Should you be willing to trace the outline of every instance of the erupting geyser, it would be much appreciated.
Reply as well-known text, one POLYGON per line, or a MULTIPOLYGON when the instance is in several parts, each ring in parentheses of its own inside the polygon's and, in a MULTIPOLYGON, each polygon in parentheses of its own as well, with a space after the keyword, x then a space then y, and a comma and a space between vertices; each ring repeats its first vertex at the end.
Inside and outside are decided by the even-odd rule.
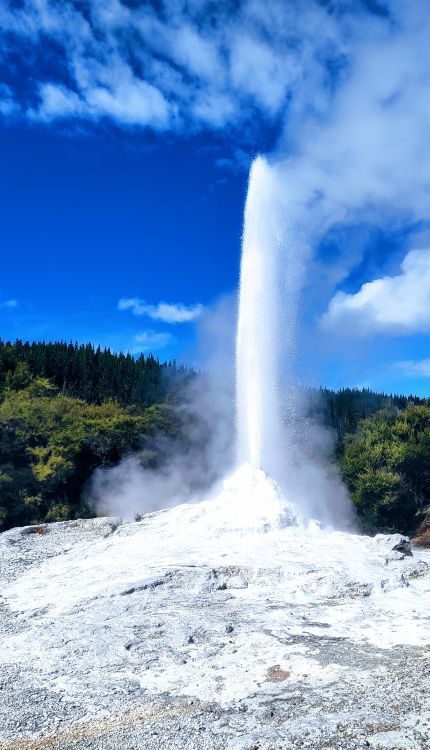
POLYGON ((281 372, 286 373, 288 360, 292 356, 296 321, 298 278, 298 265, 294 257, 294 248, 288 236, 276 171, 260 156, 252 164, 245 210, 240 279, 239 307, 236 350, 236 393, 237 463, 240 468, 236 474, 238 490, 247 488, 247 495, 260 495, 252 501, 253 506, 264 505, 270 495, 272 508, 275 493, 278 498, 276 517, 285 503, 276 482, 289 458, 283 422, 283 400, 281 394, 281 372))
POLYGON ((280 408, 279 375, 279 333, 280 303, 277 279, 277 268, 284 241, 275 208, 273 177, 266 162, 260 156, 254 162, 251 170, 245 212, 240 279, 239 309, 236 350, 237 450, 239 464, 248 463, 253 467, 270 472, 273 459, 273 450, 280 446, 282 432, 280 408))
MULTIPOLYGON (((234 471, 208 493, 209 503, 204 502, 196 513, 208 527, 245 532, 298 522, 298 512, 303 520, 315 519, 327 526, 348 527, 350 514, 349 498, 330 459, 331 438, 307 417, 302 391, 295 384, 297 323, 309 246, 305 231, 298 227, 294 191, 287 186, 285 163, 272 163, 260 156, 252 163, 244 215, 236 351, 236 458, 234 471)), ((103 510, 121 514, 125 506, 140 512, 142 505, 152 510, 157 506, 154 496, 161 498, 161 504, 202 499, 193 495, 193 468, 186 460, 183 468, 180 456, 177 462, 173 460, 167 472, 141 471, 131 458, 108 473, 98 473, 97 495, 103 510)), ((211 454, 210 461, 215 463, 219 456, 211 454)))
POLYGON ((125 747, 225 748, 278 747, 344 750, 361 747, 425 749, 429 747, 428 672, 425 657, 430 641, 430 585, 428 553, 411 553, 409 540, 399 534, 373 539, 298 522, 290 498, 306 519, 314 515, 324 523, 324 504, 327 497, 327 519, 340 522, 335 485, 316 451, 306 452, 297 401, 290 386, 304 247, 286 224, 292 215, 276 170, 259 157, 252 167, 245 215, 237 344, 237 416, 238 466, 214 497, 145 515, 139 522, 128 523, 114 517, 68 521, 0 533, 1 620, 5 624, 0 653, 0 673, 4 687, 0 709, 0 746, 5 749, 54 747, 115 750, 125 747))
POLYGON ((205 523, 220 526, 245 532, 296 523, 296 515, 283 496, 278 483, 282 470, 288 462, 288 447, 285 443, 281 389, 281 368, 291 352, 295 325, 297 290, 297 263, 288 264, 290 256, 283 209, 276 172, 262 157, 257 157, 251 168, 245 211, 240 280, 239 309, 236 348, 236 392, 237 470, 224 481, 222 489, 206 512, 205 523), (285 298, 292 284, 295 289, 285 298), (285 276, 285 263, 288 267, 285 276))

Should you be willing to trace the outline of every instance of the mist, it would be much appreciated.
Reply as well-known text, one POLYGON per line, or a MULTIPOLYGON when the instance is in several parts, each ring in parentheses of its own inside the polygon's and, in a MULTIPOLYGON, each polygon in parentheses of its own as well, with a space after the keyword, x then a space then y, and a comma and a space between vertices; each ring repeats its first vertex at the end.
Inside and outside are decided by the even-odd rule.
POLYGON ((125 458, 116 466, 96 470, 87 488, 86 495, 87 503, 101 515, 112 515, 130 519, 140 515, 186 502, 198 502, 231 470, 235 459, 234 358, 234 342, 236 318, 236 294, 229 294, 221 297, 208 308, 197 322, 197 344, 188 354, 197 374, 189 380, 178 402, 171 404, 180 425, 180 438, 155 437, 150 448, 161 457, 157 466, 153 467, 144 448, 140 453, 125 458))
MULTIPOLYGON (((257 239, 259 243, 272 232, 271 219, 276 222, 276 258, 272 271, 268 255, 264 263, 268 297, 250 322, 262 328, 254 351, 249 347, 248 378, 262 359, 274 376, 272 380, 263 372, 258 389, 251 387, 246 420, 253 410, 257 420, 263 412, 268 416, 260 438, 265 450, 255 449, 251 462, 275 477, 283 493, 305 518, 317 518, 324 524, 346 524, 351 520, 350 503, 333 463, 333 437, 309 415, 309 405, 299 384, 305 374, 298 371, 299 353, 313 345, 303 321, 308 302, 305 293, 318 287, 322 276, 326 305, 311 335, 337 337, 348 310, 353 336, 356 331, 371 331, 380 308, 378 297, 381 283, 372 287, 372 305, 362 303, 365 326, 349 313, 365 295, 356 300, 336 292, 336 286, 361 260, 364 244, 359 239, 348 245, 348 230, 365 225, 385 227, 418 224, 430 218, 428 152, 430 63, 428 42, 430 26, 427 4, 419 1, 413 4, 393 0, 370 11, 363 3, 355 13, 350 7, 327 14, 318 3, 310 3, 305 26, 300 13, 301 54, 282 55, 276 28, 298 19, 292 9, 284 12, 281 5, 264 18, 265 30, 277 40, 272 53, 277 63, 264 83, 275 95, 264 100, 259 87, 259 106, 267 112, 276 105, 276 84, 292 97, 281 118, 280 134, 272 151, 263 158, 270 176, 268 193, 258 198, 267 215, 257 239), (339 238, 337 257, 322 270, 315 255, 319 243, 330 232, 339 238), (273 339, 271 347, 265 347, 265 336, 273 339)), ((98 509, 104 512, 143 512, 179 502, 197 500, 234 467, 235 431, 233 328, 225 324, 219 306, 205 314, 204 355, 197 357, 204 367, 204 387, 188 394, 187 404, 177 407, 201 418, 211 436, 200 455, 170 445, 168 461, 157 470, 144 467, 137 457, 128 458, 117 468, 96 473, 90 494, 98 509)), ((247 18, 246 33, 250 33, 250 18, 264 22, 258 1, 247 18)), ((384 304, 384 330, 398 323, 384 304)), ((239 462, 247 460, 239 418, 239 462)), ((411 255, 404 261, 404 276, 417 256, 411 255)), ((190 446, 199 443, 190 420, 190 446)), ((427 267, 428 249, 422 249, 419 262, 427 267)))
POLYGON ((297 369, 297 345, 307 261, 312 254, 310 243, 295 228, 283 188, 284 170, 259 157, 252 167, 245 213, 239 299, 234 293, 220 298, 198 321, 197 349, 192 359, 203 370, 190 380, 185 392, 174 406, 184 439, 155 438, 154 448, 162 455, 156 466, 147 465, 146 451, 126 458, 116 467, 98 470, 90 483, 87 500, 99 513, 131 518, 179 504, 231 496, 232 490, 245 527, 250 503, 257 511, 257 519, 271 510, 275 525, 290 507, 287 517, 303 524, 315 519, 325 527, 351 528, 353 521, 351 505, 333 460, 334 436, 317 418, 316 394, 302 387, 297 369), (257 487, 260 497, 253 499, 257 487))
POLYGON ((302 387, 298 365, 299 332, 301 314, 306 302, 304 292, 307 262, 311 256, 312 248, 307 236, 296 227, 295 215, 283 189, 287 179, 282 166, 258 156, 251 168, 245 212, 242 252, 236 358, 236 377, 238 465, 244 464, 262 470, 279 484, 282 498, 293 507, 301 521, 317 520, 325 526, 350 527, 353 519, 350 501, 333 462, 334 440, 330 432, 317 418, 319 412, 313 392, 302 387))

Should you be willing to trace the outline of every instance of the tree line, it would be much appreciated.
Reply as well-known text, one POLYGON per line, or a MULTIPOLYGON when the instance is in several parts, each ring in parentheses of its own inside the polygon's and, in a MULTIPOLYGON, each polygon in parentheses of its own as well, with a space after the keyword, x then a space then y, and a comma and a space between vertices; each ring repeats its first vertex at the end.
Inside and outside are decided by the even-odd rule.
POLYGON ((115 353, 108 348, 102 349, 89 344, 83 344, 59 342, 7 342, 0 340, 0 389, 7 386, 10 378, 16 378, 17 364, 25 363, 31 376, 46 378, 64 395, 79 398, 91 404, 101 404, 110 399, 124 406, 135 405, 145 408, 152 404, 164 402, 169 396, 173 397, 193 376, 192 371, 173 362, 161 362, 151 355, 135 357, 129 354, 115 353))
POLYGON ((339 445, 345 435, 355 434, 363 420, 382 410, 387 414, 391 411, 393 413, 403 410, 410 404, 420 405, 425 404, 426 400, 413 395, 389 394, 374 392, 367 388, 343 388, 337 391, 324 388, 319 390, 319 402, 321 406, 323 421, 335 430, 339 445))
POLYGON ((88 480, 96 468, 116 464, 123 456, 139 451, 143 461, 152 466, 163 460, 167 436, 172 450, 174 441, 186 440, 186 432, 174 404, 182 398, 187 385, 195 376, 192 371, 173 362, 161 363, 152 356, 135 358, 94 347, 90 344, 9 342, 0 341, 0 528, 50 521, 57 521, 94 515, 94 510, 86 503, 84 490, 88 480))
MULTIPOLYGON (((210 438, 210 420, 189 411, 188 389, 202 376, 173 362, 161 363, 152 356, 136 358, 87 345, 58 343, 0 342, 0 528, 93 515, 94 511, 85 500, 85 486, 96 467, 114 465, 127 454, 138 453, 143 464, 155 467, 168 460, 174 451, 188 451, 200 462, 204 445, 210 438)), ((334 430, 337 439, 334 455, 364 528, 368 530, 395 530, 411 532, 417 524, 417 516, 430 502, 430 400, 375 392, 368 389, 319 390, 310 393, 311 413, 334 430)))

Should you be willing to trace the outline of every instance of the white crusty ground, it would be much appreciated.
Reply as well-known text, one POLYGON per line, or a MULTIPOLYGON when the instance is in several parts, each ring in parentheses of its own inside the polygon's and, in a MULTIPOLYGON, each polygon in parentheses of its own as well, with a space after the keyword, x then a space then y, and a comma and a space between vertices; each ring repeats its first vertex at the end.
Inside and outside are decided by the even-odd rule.
POLYGON ((409 557, 391 551, 397 539, 379 539, 286 524, 294 521, 292 510, 279 509, 275 486, 262 475, 239 479, 242 495, 237 503, 237 479, 231 480, 216 499, 149 515, 136 524, 109 519, 70 522, 13 530, 0 535, 1 588, 0 711, 0 748, 88 748, 213 748, 237 750, 308 747, 355 750, 359 747, 429 749, 430 556, 422 550, 409 557), (241 520, 248 506, 245 528, 241 520))

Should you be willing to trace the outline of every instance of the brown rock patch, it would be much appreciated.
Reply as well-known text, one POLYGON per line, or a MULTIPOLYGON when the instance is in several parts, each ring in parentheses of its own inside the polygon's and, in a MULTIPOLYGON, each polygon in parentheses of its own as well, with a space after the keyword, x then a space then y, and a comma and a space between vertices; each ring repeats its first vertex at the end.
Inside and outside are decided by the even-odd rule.
POLYGON ((268 669, 267 674, 267 681, 272 682, 282 682, 286 680, 290 677, 290 671, 285 670, 281 669, 280 665, 276 665, 268 669))
POLYGON ((424 512, 423 520, 422 521, 416 532, 416 534, 412 540, 413 544, 423 547, 430 547, 430 505, 424 512))

